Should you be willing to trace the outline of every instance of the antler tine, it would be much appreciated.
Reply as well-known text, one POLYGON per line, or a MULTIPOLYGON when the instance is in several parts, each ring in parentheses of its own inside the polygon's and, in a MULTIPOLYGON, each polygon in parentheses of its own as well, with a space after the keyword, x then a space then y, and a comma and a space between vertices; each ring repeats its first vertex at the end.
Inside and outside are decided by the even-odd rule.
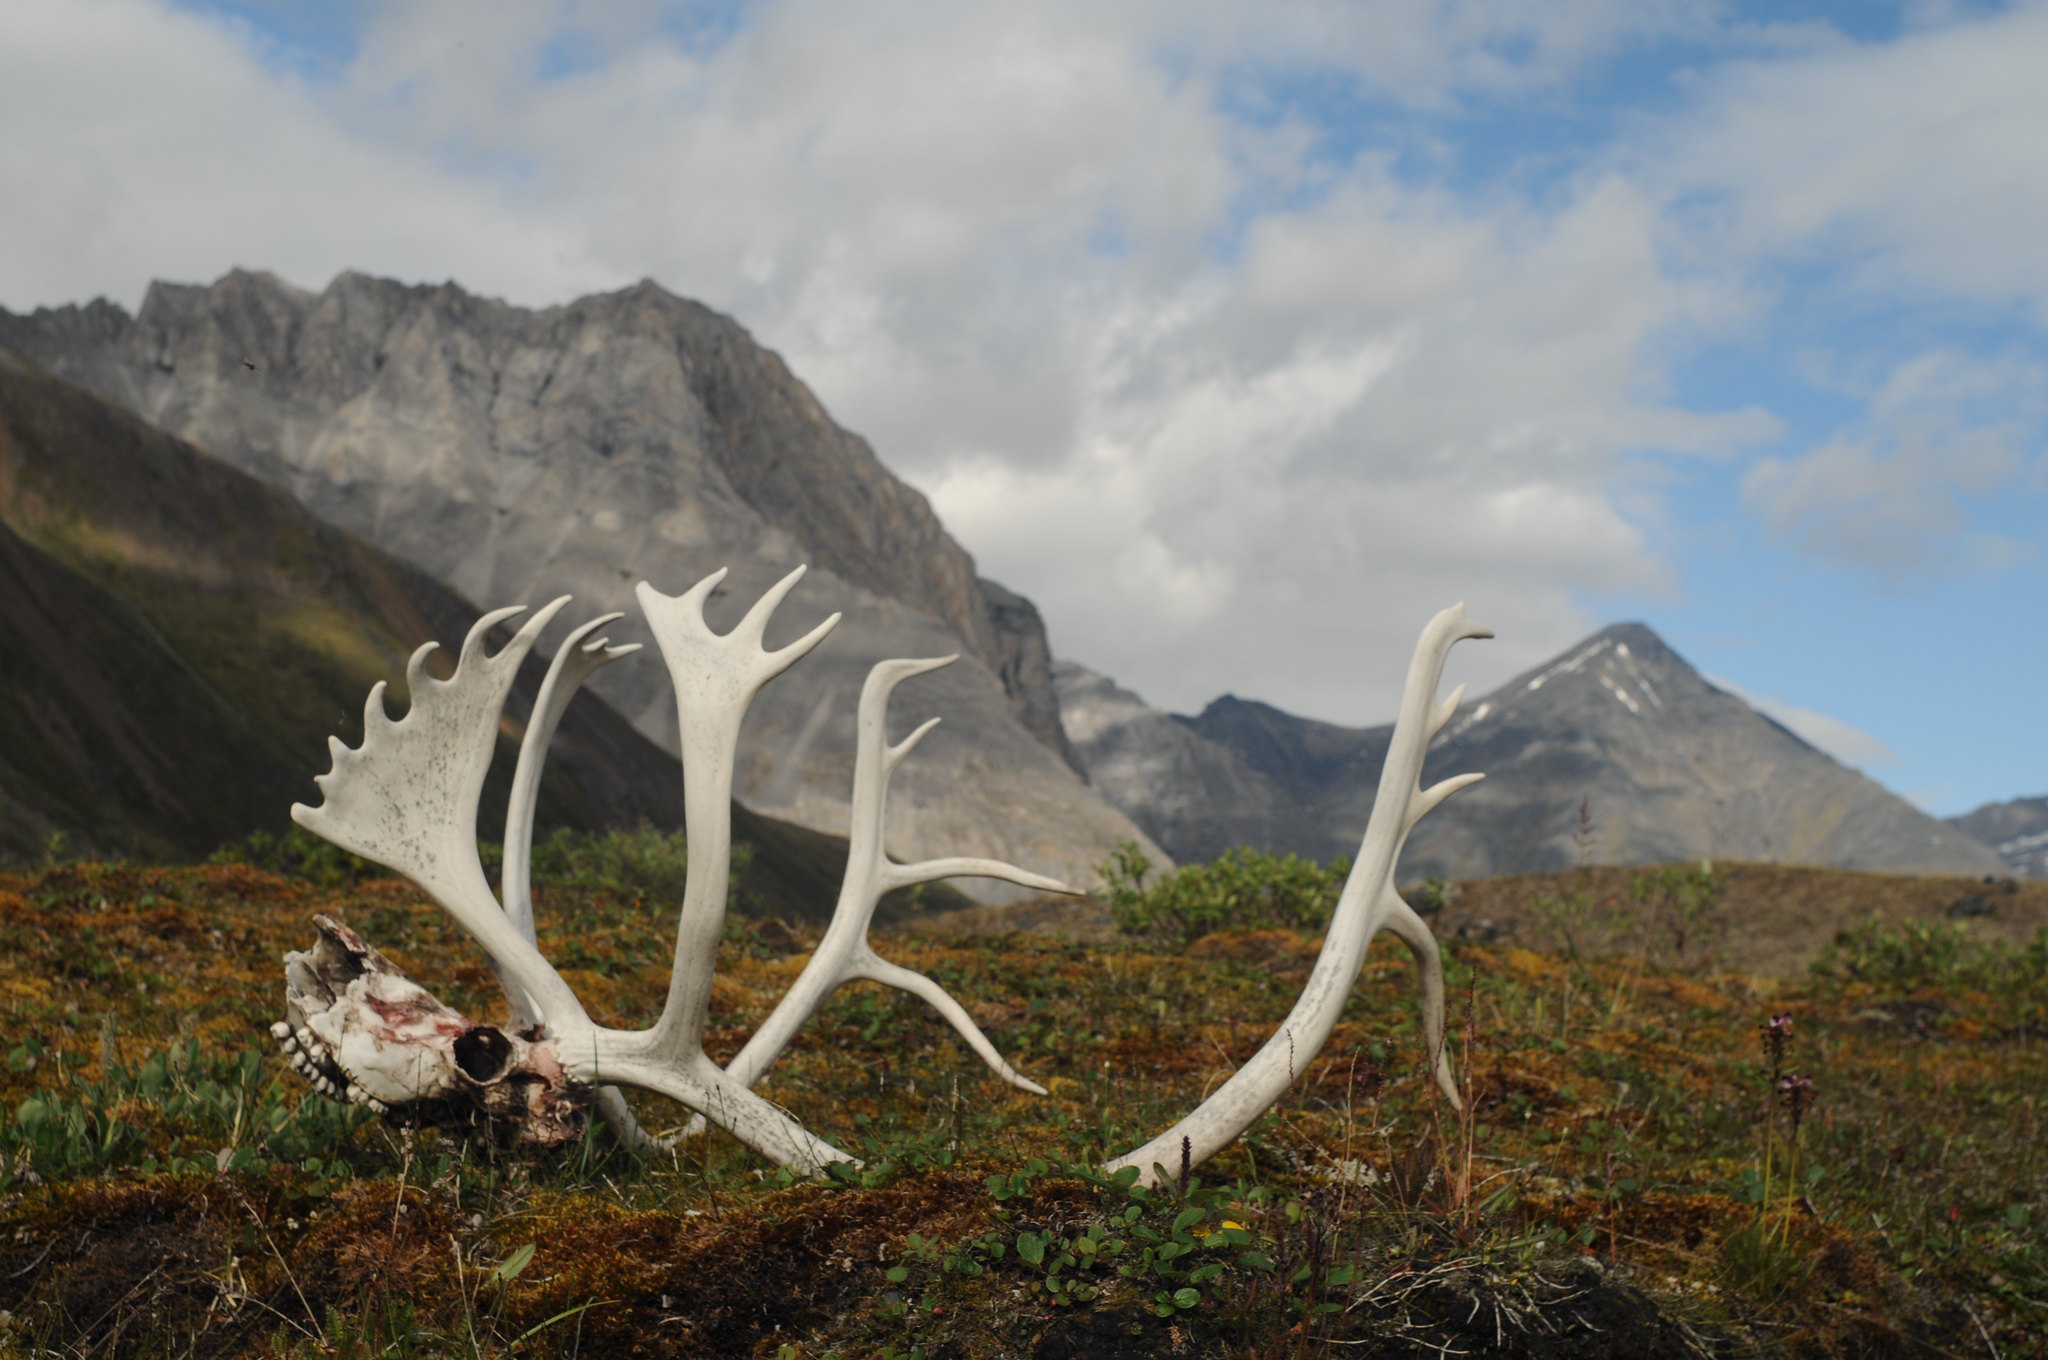
POLYGON ((868 943, 868 930, 881 896, 903 882, 924 881, 963 872, 999 877, 1052 891, 1071 891, 1055 881, 996 861, 972 859, 930 861, 916 866, 899 866, 888 860, 883 841, 887 786, 896 765, 938 720, 929 720, 893 747, 886 742, 887 707, 892 692, 904 680, 952 664, 958 654, 941 658, 884 660, 871 668, 860 697, 848 868, 826 935, 789 991, 728 1067, 728 1074, 749 1087, 771 1066, 789 1040, 832 992, 848 981, 866 979, 911 992, 930 1003, 1005 1082, 1041 1095, 1044 1091, 1005 1062, 968 1013, 932 979, 879 958, 868 943))
POLYGON ((1009 1085, 1036 1095, 1048 1095, 1046 1089, 1018 1072, 1005 1060, 963 1007, 933 978, 882 959, 867 950, 856 962, 851 977, 858 977, 907 992, 922 999, 942 1016, 991 1070, 1009 1085))
POLYGON ((816 645, 841 619, 836 612, 794 644, 771 653, 759 646, 770 613, 802 577, 801 567, 772 586, 729 634, 713 634, 703 616, 703 605, 724 573, 713 573, 680 597, 665 596, 643 581, 635 591, 675 685, 685 778, 685 831, 690 850, 669 994, 661 1015, 643 1041, 648 1053, 664 1053, 679 1061, 701 1051, 701 1037, 725 907, 731 844, 731 792, 739 735, 747 708, 759 689, 816 645))
POLYGON ((942 718, 935 716, 921 724, 899 742, 889 747, 886 753, 886 761, 887 771, 891 774, 930 731, 940 725, 942 718))
POLYGON ((1408 816, 1408 826, 1410 830, 1426 815, 1454 794, 1464 788, 1482 781, 1486 776, 1482 773, 1474 772, 1447 778, 1418 793, 1408 816))
POLYGON ((734 639, 748 641, 758 647, 762 646, 767 626, 775 610, 807 573, 807 564, 800 564, 771 586, 749 610, 731 634, 734 639))
MULTIPOLYGON (((1450 648, 1463 638, 1491 636, 1489 632, 1465 617, 1461 603, 1439 612, 1424 628, 1411 661, 1399 713, 1361 849, 1337 905, 1321 952, 1294 1010, 1261 1049, 1193 1112, 1151 1141, 1109 1164, 1111 1170, 1134 1165, 1145 1184, 1155 1184, 1169 1166, 1198 1165, 1241 1135, 1318 1055, 1340 1016, 1374 932, 1389 923, 1412 949, 1429 934, 1417 918, 1413 928, 1400 913, 1414 914, 1390 887, 1391 873, 1420 802, 1434 806, 1463 783, 1450 779, 1421 794, 1418 779, 1439 710, 1433 698, 1450 648)), ((1440 1037, 1430 1058, 1439 1066, 1439 1080, 1453 1089, 1440 1037)), ((1431 970, 1423 963, 1424 1027, 1431 1023, 1431 970)), ((1441 1031, 1441 971, 1435 973, 1437 1027, 1441 1031)))
POLYGON ((1460 683, 1442 703, 1436 706, 1432 714, 1429 730, 1432 740, 1449 721, 1462 701, 1466 691, 1466 684, 1460 683))
MULTIPOLYGON (((558 646, 537 696, 521 744, 507 809, 500 894, 508 918, 530 944, 536 942, 531 895, 531 850, 539 784, 547 752, 567 705, 584 682, 605 666, 641 649, 639 643, 610 647, 607 640, 590 635, 624 615, 613 611, 579 626, 558 646)), ((543 1018, 532 1001, 501 975, 500 980, 511 1010, 511 1028, 521 1030, 543 1018)))
MULTIPOLYGON (((709 573, 694 584, 680 596, 674 597, 678 602, 688 605, 700 623, 703 622, 703 606, 729 574, 729 568, 721 567, 709 573)), ((652 590, 643 582, 641 588, 652 590)))
MULTIPOLYGON (((563 594, 537 610, 499 654, 489 659, 495 663, 509 654, 514 668, 522 661, 547 625, 573 598, 563 594)), ((485 660, 489 629, 526 611, 524 606, 506 606, 489 612, 481 617, 466 636, 458 660, 457 671, 485 660)), ((453 683, 452 678, 438 683, 453 683)))
MULTIPOLYGON (((807 572, 807 565, 800 564, 768 590, 734 630, 733 636, 751 641, 757 647, 762 645, 767 625, 775 609, 807 572)), ((816 647, 836 626, 843 615, 835 612, 806 634, 789 644, 766 655, 777 663, 771 677, 792 665, 816 647)))
POLYGON ((1416 959, 1419 999, 1426 1051, 1435 1081, 1454 1109, 1463 1110, 1463 1101, 1450 1065, 1445 1039, 1445 998, 1440 946, 1424 921, 1391 885, 1384 885, 1379 906, 1382 925, 1407 946, 1416 959))
POLYGON ((945 857, 908 864, 888 864, 884 869, 882 891, 955 877, 992 877, 1048 893, 1072 896, 1079 896, 1081 892, 1061 880, 1027 871, 1005 862, 980 857, 945 857))
POLYGON ((408 664, 409 708, 402 718, 393 720, 383 706, 384 685, 374 686, 366 707, 362 745, 353 749, 332 738, 333 769, 317 781, 324 797, 320 806, 294 805, 293 820, 329 841, 413 879, 477 940, 510 983, 550 1015, 582 1017, 583 1012, 569 988, 506 916, 491 893, 476 850, 477 807, 495 746, 499 720, 517 670, 543 630, 569 601, 565 595, 538 610, 495 655, 485 651, 489 629, 524 610, 496 610, 480 618, 464 641, 455 672, 443 681, 425 673, 430 644, 415 651, 408 664))

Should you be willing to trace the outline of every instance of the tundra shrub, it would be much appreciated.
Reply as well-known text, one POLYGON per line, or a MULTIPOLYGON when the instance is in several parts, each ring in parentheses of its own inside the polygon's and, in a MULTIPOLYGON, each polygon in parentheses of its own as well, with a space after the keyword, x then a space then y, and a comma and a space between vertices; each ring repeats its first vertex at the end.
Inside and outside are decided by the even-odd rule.
MULTIPOLYGON (((631 898, 660 899, 679 897, 687 871, 687 847, 683 835, 642 826, 633 830, 610 830, 588 834, 560 828, 539 840, 534 847, 531 872, 534 884, 631 898)), ((748 847, 736 846, 732 868, 735 876, 751 856, 748 847)))
POLYGON ((1901 988, 1968 986, 2010 992, 2036 991, 2048 984, 2048 931, 2040 932, 2026 945, 2015 947, 2000 940, 1980 938, 1958 923, 1943 921, 1909 921, 1889 924, 1869 918, 1840 931, 1811 967, 1820 976, 1901 988))
POLYGON ((1147 886, 1145 880, 1152 866, 1134 842, 1126 842, 1097 870, 1108 885, 1109 903, 1120 930, 1178 948, 1216 930, 1286 928, 1314 932, 1326 928, 1350 870, 1350 860, 1340 857, 1326 866, 1292 855, 1272 856, 1245 846, 1225 852, 1209 863, 1186 865, 1147 886))

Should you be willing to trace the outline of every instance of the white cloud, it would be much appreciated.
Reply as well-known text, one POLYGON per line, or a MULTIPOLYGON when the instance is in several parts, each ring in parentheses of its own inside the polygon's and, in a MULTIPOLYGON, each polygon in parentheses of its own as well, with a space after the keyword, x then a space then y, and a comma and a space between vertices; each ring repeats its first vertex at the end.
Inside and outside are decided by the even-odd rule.
POLYGON ((1853 287, 1891 297, 1902 287, 1922 298, 1965 298, 2002 309, 2016 303, 2048 319, 2048 176, 2041 173, 2041 130, 2048 122, 2048 6, 2021 4, 1952 22, 1927 14, 1928 26, 1885 44, 1832 43, 1790 59, 1730 65, 1703 82, 1703 107, 1657 148, 1656 177, 1691 199, 1694 225, 1721 250, 1779 255, 1843 270, 1853 287))
MULTIPOLYGON (((1886 79, 1922 118, 1973 44, 2027 48, 2039 23, 2016 16, 1909 37, 1890 53, 1805 38, 1719 84, 1648 168, 1619 153, 1534 195, 1459 193, 1396 173, 1387 154, 1320 162, 1304 111, 1266 98, 1303 72, 1354 84, 1380 106, 1428 117, 1475 97, 1564 99, 1576 75, 1635 42, 1709 30, 1714 5, 1626 0, 1544 7, 1499 0, 1307 0, 1281 8, 1229 0, 962 6, 937 0, 772 0, 714 43, 673 41, 650 5, 388 4, 374 10, 354 61, 317 85, 264 58, 250 32, 142 0, 16 0, 0 23, 0 119, 38 134, 0 142, 0 177, 38 190, 0 216, 0 301, 12 307, 111 293, 133 304, 147 278, 208 279, 240 263, 315 286, 351 266, 544 304, 646 275, 741 318, 897 470, 925 488, 987 573, 1038 599, 1058 648, 1177 708, 1231 689, 1342 722, 1384 718, 1420 621, 1457 597, 1509 639, 1459 659, 1481 688, 1560 649, 1597 624, 1574 601, 1585 592, 1671 592, 1653 485, 1624 481, 1622 461, 1641 449, 1723 457, 1776 430, 1768 413, 1698 414, 1671 400, 1665 367, 1675 337, 1725 333, 1768 312, 1748 263, 1850 232, 1895 274, 1932 270, 1960 240, 2030 279, 2034 188, 1997 186, 2016 154, 2011 113, 2037 97, 2004 73, 1957 108, 1992 144, 1966 168, 1915 152, 1968 207, 1915 206, 1883 157, 1886 79), (1722 233, 1672 225, 1701 194, 1723 198, 1722 233), (1825 84, 1867 124, 1803 102, 1806 79, 1825 84), (2021 227, 1965 221, 2004 205, 2021 227), (566 42, 578 59, 542 76, 566 42)), ((1824 514, 1859 477, 1875 523, 1927 508, 1915 438, 1951 458, 1968 432, 1909 430, 1911 411, 1950 409, 1906 400, 1832 454, 1763 465, 1750 493, 1770 522, 1852 555, 1872 530, 1824 514)))
POLYGON ((1641 356, 1660 328, 1721 306, 1661 277, 1650 250, 1651 216, 1622 184, 1599 182, 1559 213, 1491 220, 1381 179, 1294 214, 1265 218, 1246 236, 1240 270, 1187 287, 1146 326, 1113 327, 1077 418, 1072 455, 1031 473, 974 466, 931 483, 936 504, 997 577, 1022 580, 1047 614, 1056 650, 1106 667, 1155 703, 1185 710, 1229 688, 1336 721, 1376 721, 1392 710, 1414 632, 1433 610, 1460 598, 1513 639, 1460 658, 1482 688, 1569 644, 1594 624, 1573 602, 1574 591, 1668 592, 1669 572, 1608 491, 1619 455, 1632 446, 1720 449, 1768 430, 1754 417, 1696 418, 1657 405, 1641 356), (1164 629, 1146 596, 1121 592, 1051 524, 1082 526, 1095 543, 1144 540, 1154 561, 1178 563, 1204 584, 1205 626, 1164 629))
POLYGON ((2048 401, 2048 371, 2023 358, 1990 360, 1936 351, 1902 363, 1870 395, 1866 420, 1796 458, 1760 458, 1743 479, 1744 498, 1769 528, 1817 557, 1895 578, 1956 566, 1994 568, 2011 564, 2030 551, 2025 543, 1971 526, 1962 500, 2021 481, 2041 440, 2041 420, 2048 401))
POLYGON ((1859 768, 1874 764, 1897 764, 1901 758, 1879 738, 1837 718, 1749 692, 1718 676, 1702 675, 1708 683, 1742 700, 1821 751, 1846 765, 1859 768))
POLYGON ((0 302, 15 309, 109 295, 134 306, 149 279, 209 280, 237 265, 267 268, 315 287, 349 266, 392 270, 413 278, 477 280, 490 289, 516 279, 525 298, 551 298, 616 281, 576 241, 544 216, 520 212, 486 176, 450 170, 426 147, 375 141, 344 124, 318 91, 294 76, 264 69, 246 30, 141 0, 13 0, 0 18, 0 125, 0 182, 11 187, 0 221, 0 302))

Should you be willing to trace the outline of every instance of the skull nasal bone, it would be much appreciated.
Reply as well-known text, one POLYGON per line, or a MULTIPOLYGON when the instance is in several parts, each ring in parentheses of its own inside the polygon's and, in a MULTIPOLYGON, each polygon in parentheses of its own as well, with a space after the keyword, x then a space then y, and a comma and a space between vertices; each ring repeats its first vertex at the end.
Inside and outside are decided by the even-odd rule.
POLYGON ((510 1068, 513 1057, 513 1043, 503 1032, 493 1026, 478 1026, 467 1031, 455 1040, 453 1047, 455 1061, 462 1072, 477 1083, 486 1085, 501 1080, 510 1068))

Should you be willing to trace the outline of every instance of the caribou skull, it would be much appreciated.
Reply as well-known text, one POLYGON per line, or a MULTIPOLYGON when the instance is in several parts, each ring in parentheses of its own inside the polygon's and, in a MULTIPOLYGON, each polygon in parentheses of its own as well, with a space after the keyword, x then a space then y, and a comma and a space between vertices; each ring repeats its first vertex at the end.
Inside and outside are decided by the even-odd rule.
MULTIPOLYGON (((669 992, 659 1019, 645 1032, 598 1027, 535 943, 528 865, 537 788, 547 746, 574 691, 596 670, 636 650, 591 638, 615 613, 583 625, 556 651, 522 741, 504 835, 503 903, 492 894, 478 855, 476 810, 516 669, 569 599, 546 604, 495 655, 485 652, 488 630, 524 610, 498 609, 476 623, 448 680, 426 673, 427 643, 408 662, 409 712, 391 720, 379 684, 371 690, 359 748, 330 739, 334 768, 318 780, 325 801, 291 811, 308 830, 413 879, 482 945, 496 970, 512 1016, 507 1028, 472 1023, 432 998, 344 925, 322 916, 314 949, 287 955, 287 1018, 272 1028, 290 1059, 324 1093, 414 1121, 483 1123, 508 1139, 550 1145, 578 1136, 591 1104, 629 1146, 652 1146, 617 1088, 630 1086, 669 1096, 697 1113, 683 1135, 714 1123, 775 1162, 810 1174, 848 1157, 750 1089, 819 1006, 840 984, 864 978, 911 992, 935 1008, 1000 1078, 1027 1091, 1044 1092, 1004 1060, 960 1004, 932 979, 881 959, 867 939, 879 898, 894 888, 956 876, 991 876, 1047 892, 1072 893, 1064 883, 994 860, 958 856, 899 865, 882 850, 889 776, 938 719, 892 745, 886 739, 887 700, 898 683, 958 658, 882 661, 871 670, 860 697, 848 869, 826 934, 797 981, 734 1060, 722 1070, 703 1052, 702 1037, 727 895, 733 767, 744 714, 759 688, 812 650, 839 620, 834 614, 796 642, 770 653, 760 646, 770 615, 803 575, 801 566, 769 590, 729 634, 713 634, 702 611, 723 570, 675 598, 640 584, 637 595, 675 685, 682 740, 687 867, 669 992)), ((1479 774, 1419 787, 1424 753, 1460 702, 1462 686, 1440 705, 1433 698, 1451 645, 1490 634, 1453 606, 1431 619, 1418 642, 1369 825, 1316 965, 1293 1012, 1257 1055, 1186 1118, 1110 1166, 1135 1166, 1148 1184, 1177 1167, 1198 1165, 1241 1135, 1316 1057, 1335 1025, 1373 934, 1386 928, 1416 956, 1425 1038, 1435 1079, 1454 1106, 1460 1099, 1444 1048, 1443 974, 1435 938, 1390 885, 1401 844, 1420 818, 1479 774)))
POLYGON ((469 1021, 434 998, 348 927, 322 914, 314 918, 321 934, 312 950, 286 954, 286 1018, 271 1027, 290 1060, 323 1093, 406 1119, 466 1126, 481 1124, 509 1139, 550 1147, 580 1138, 591 1093, 570 1082, 552 1041, 535 1032, 519 1033, 469 1021))

